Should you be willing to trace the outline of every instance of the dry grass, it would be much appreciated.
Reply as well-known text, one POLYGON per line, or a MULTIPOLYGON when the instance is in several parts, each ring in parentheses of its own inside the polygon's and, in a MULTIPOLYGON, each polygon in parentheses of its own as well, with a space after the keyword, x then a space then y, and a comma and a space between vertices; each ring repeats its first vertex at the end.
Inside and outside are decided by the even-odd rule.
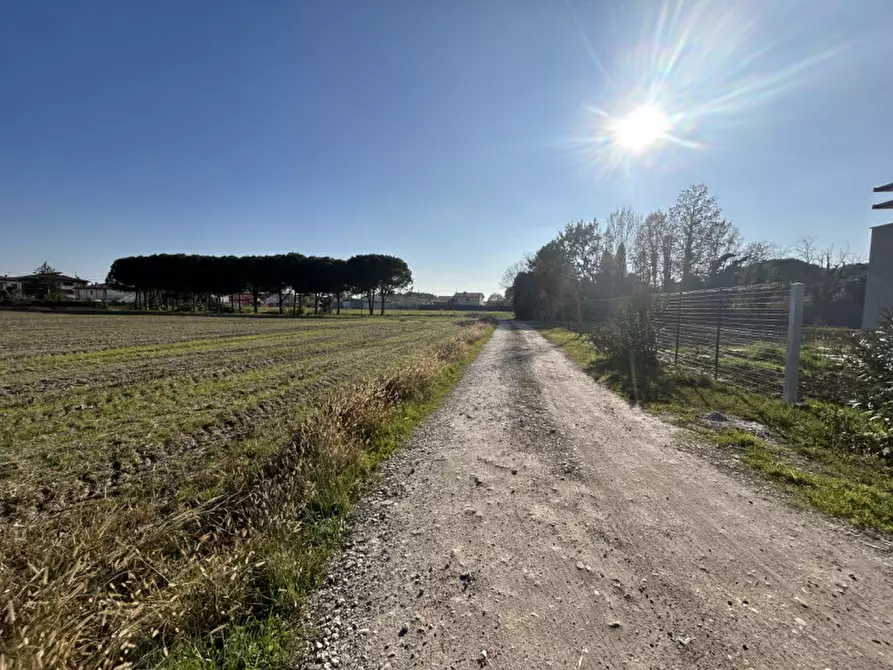
MULTIPOLYGON (((164 663, 186 666, 198 653, 204 667, 222 652, 236 630, 270 616, 289 617, 318 578, 331 548, 326 521, 342 517, 371 467, 381 458, 406 403, 425 402, 436 389, 444 369, 463 358, 490 327, 479 322, 456 328, 393 368, 387 367, 376 376, 333 386, 280 425, 266 444, 222 451, 215 459, 184 462, 200 466, 191 478, 181 469, 162 471, 173 475, 150 478, 151 486, 137 486, 107 497, 82 499, 63 509, 16 517, 0 526, 0 590, 4 616, 0 632, 0 667, 23 668, 155 666, 164 663)), ((376 353, 387 358, 387 345, 376 353)))

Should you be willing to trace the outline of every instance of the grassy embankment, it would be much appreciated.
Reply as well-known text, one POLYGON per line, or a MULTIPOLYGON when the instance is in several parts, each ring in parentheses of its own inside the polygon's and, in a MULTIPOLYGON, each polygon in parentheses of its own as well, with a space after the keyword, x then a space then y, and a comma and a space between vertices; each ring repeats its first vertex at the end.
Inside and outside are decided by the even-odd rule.
MULTIPOLYGON (((737 461, 777 484, 799 501, 810 504, 828 514, 844 518, 861 527, 893 532, 893 466, 875 457, 853 453, 849 436, 873 431, 861 412, 846 406, 811 399, 798 406, 785 405, 780 399, 751 392, 698 375, 665 369, 645 387, 634 388, 628 373, 612 368, 586 337, 560 328, 540 330, 545 337, 561 348, 591 376, 644 407, 694 431, 702 437, 731 452, 737 461), (702 424, 703 415, 713 411, 762 424, 778 438, 767 441, 733 427, 717 431, 702 424)), ((814 360, 810 360, 811 369, 818 367, 814 360)), ((807 351, 805 355, 811 359, 815 356, 807 351)))
POLYGON ((294 624, 305 596, 321 578, 351 504, 383 458, 392 452, 455 382, 493 327, 470 319, 393 317, 360 320, 322 319, 306 321, 55 315, 0 313, 0 335, 0 479, 0 589, 5 619, 0 630, 0 658, 16 667, 115 667, 121 664, 194 668, 271 667, 289 661, 300 636, 294 624))

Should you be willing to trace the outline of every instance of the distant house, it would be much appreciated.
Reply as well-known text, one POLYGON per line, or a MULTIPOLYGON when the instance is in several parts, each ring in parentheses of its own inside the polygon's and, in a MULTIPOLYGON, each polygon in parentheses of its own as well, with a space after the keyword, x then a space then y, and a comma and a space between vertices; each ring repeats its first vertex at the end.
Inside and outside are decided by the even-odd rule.
POLYGON ((431 293, 414 292, 407 294, 413 296, 416 305, 428 305, 433 304, 435 299, 435 295, 431 293))
MULTIPOLYGON (((367 296, 354 296, 352 297, 343 298, 341 303, 342 309, 353 309, 368 310, 369 306, 367 296)), ((380 300, 376 295, 374 302, 373 309, 380 309, 380 300)), ((388 304, 386 302, 386 309, 388 308, 388 304)))
POLYGON ((18 278, 5 276, 0 277, 0 291, 15 295, 21 294, 23 285, 21 281, 18 278))
POLYGON ((395 294, 386 298, 386 308, 391 309, 416 309, 421 305, 433 304, 434 296, 430 294, 411 292, 400 294, 395 294))
POLYGON ((475 292, 457 292, 453 297, 451 301, 455 304, 462 305, 472 305, 479 306, 484 304, 485 296, 483 293, 475 292))
POLYGON ((77 300, 77 289, 87 286, 88 281, 77 277, 73 277, 57 272, 47 272, 49 273, 25 275, 16 277, 4 277, 4 283, 19 283, 21 295, 38 298, 57 300, 77 300))
MULTIPOLYGON (((289 289, 282 292, 282 305, 285 307, 291 307, 297 296, 292 290, 289 289)), ((279 307, 279 296, 278 292, 273 292, 261 301, 263 305, 270 307, 279 307)))
MULTIPOLYGON (((423 305, 429 305, 433 303, 435 299, 433 294, 410 292, 405 293, 399 293, 387 296, 385 303, 385 310, 410 309, 417 309, 423 305)), ((368 302, 366 296, 345 296, 342 300, 342 309, 368 309, 368 302)), ((374 307, 380 309, 380 295, 376 294, 374 307)))
POLYGON ((90 284, 75 287, 75 299, 81 301, 97 301, 105 303, 131 303, 135 301, 135 293, 131 291, 124 291, 116 289, 105 284, 98 284, 90 284))
MULTIPOLYGON (((367 296, 361 295, 356 296, 342 296, 341 305, 342 310, 349 310, 353 309, 364 310, 368 310, 368 300, 367 296)), ((380 298, 377 294, 374 299, 374 309, 380 309, 380 298)), ((393 309, 394 305, 388 300, 386 303, 386 309, 393 309)))

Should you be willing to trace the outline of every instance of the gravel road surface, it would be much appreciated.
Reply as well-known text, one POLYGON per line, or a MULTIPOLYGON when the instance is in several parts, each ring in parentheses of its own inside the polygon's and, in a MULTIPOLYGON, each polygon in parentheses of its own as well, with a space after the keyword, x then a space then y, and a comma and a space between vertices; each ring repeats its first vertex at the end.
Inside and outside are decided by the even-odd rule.
POLYGON ((832 668, 893 668, 893 556, 813 512, 799 510, 677 446, 678 430, 636 409, 594 382, 534 330, 504 321, 441 408, 419 428, 410 446, 385 464, 383 485, 358 506, 348 547, 334 560, 327 585, 312 598, 308 623, 318 631, 304 662, 307 668, 832 668))

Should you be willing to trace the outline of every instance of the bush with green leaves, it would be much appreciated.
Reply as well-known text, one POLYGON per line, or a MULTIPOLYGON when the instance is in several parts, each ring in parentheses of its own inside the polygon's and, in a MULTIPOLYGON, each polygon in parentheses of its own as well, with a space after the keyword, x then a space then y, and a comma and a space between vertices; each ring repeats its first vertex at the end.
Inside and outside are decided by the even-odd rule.
POLYGON ((855 342, 851 351, 846 359, 846 364, 856 379, 854 405, 865 411, 873 423, 878 424, 886 438, 882 447, 878 449, 878 454, 889 458, 893 456, 893 313, 887 311, 882 315, 875 329, 866 332, 855 342))
POLYGON ((592 341, 595 347, 607 355, 607 365, 619 374, 628 378, 631 393, 638 397, 644 389, 657 377, 659 370, 657 339, 660 317, 660 302, 644 287, 622 302, 605 325, 598 328, 592 333, 592 341))

